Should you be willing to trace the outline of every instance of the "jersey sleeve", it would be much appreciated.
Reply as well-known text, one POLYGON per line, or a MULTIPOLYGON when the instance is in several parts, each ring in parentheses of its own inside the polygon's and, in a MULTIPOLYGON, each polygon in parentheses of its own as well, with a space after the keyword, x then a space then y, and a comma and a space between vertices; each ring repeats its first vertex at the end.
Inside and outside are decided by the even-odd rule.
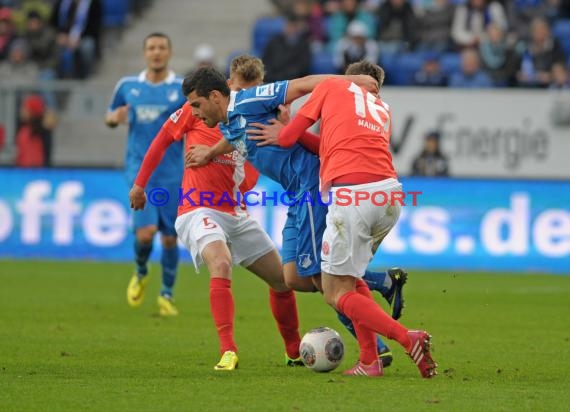
POLYGON ((236 118, 230 117, 229 124, 220 124, 220 130, 224 138, 234 145, 244 137, 246 133, 246 127, 245 120, 241 122, 241 116, 236 116, 236 118))
POLYGON ((182 139, 187 131, 191 129, 197 119, 192 115, 192 110, 189 104, 187 102, 175 112, 170 115, 167 121, 163 124, 162 129, 168 133, 173 139, 178 141, 182 139))
POLYGON ((329 80, 325 80, 318 85, 313 91, 309 98, 299 110, 296 115, 301 115, 305 117, 314 121, 318 120, 321 116, 321 111, 327 95, 328 91, 329 80))
POLYGON ((115 87, 108 107, 108 111, 112 111, 118 108, 127 104, 124 94, 124 88, 125 80, 120 80, 115 87))
POLYGON ((236 104, 238 111, 244 114, 257 114, 267 112, 271 112, 277 109, 280 104, 285 104, 285 100, 289 83, 289 81, 277 81, 279 82, 270 83, 244 90, 238 93, 236 104))

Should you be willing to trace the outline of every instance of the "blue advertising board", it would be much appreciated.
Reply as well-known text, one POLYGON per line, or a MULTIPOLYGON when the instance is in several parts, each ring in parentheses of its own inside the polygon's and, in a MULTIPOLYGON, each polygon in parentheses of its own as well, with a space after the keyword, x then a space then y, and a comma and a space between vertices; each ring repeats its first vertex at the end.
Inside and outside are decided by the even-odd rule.
MULTIPOLYGON (((523 272, 570 273, 570 181, 528 181, 403 178, 405 207, 397 225, 383 242, 370 266, 377 267, 399 266, 430 270, 474 270, 523 272)), ((121 172, 112 170, 46 169, 0 169, 0 258, 25 259, 57 259, 129 261, 132 255, 132 234, 126 182, 121 172)), ((279 248, 281 241, 281 229, 285 219, 286 205, 275 204, 271 197, 272 192, 281 193, 280 186, 262 177, 255 191, 267 194, 268 201, 249 208, 252 215, 258 219, 279 248)), ((152 256, 158 257, 160 246, 158 242, 152 256)), ((184 259, 189 260, 189 253, 182 253, 184 259)))

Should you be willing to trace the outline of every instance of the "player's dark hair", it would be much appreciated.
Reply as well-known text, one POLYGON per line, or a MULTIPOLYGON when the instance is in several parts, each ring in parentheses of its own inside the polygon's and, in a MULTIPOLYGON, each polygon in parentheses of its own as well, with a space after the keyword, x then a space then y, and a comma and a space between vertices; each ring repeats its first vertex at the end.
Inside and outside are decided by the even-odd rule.
POLYGON ((214 67, 206 66, 197 69, 185 77, 182 86, 183 94, 186 96, 195 91, 198 96, 203 97, 208 97, 212 91, 216 90, 225 96, 229 96, 230 90, 227 84, 224 74, 215 68, 214 67))
POLYGON ((348 66, 345 73, 347 75, 358 75, 362 74, 365 75, 369 75, 378 81, 379 88, 383 85, 385 74, 384 70, 379 65, 362 60, 358 62, 353 63, 348 66))
POLYGON ((264 65, 261 59, 250 55, 240 55, 231 60, 230 67, 230 76, 237 75, 245 82, 250 83, 258 83, 263 82, 264 76, 264 65))
POLYGON ((171 40, 169 36, 161 32, 152 32, 145 37, 143 43, 143 49, 146 48, 147 41, 151 38, 155 38, 155 37, 159 38, 163 38, 167 40, 168 46, 170 48, 172 47, 171 42, 171 40))

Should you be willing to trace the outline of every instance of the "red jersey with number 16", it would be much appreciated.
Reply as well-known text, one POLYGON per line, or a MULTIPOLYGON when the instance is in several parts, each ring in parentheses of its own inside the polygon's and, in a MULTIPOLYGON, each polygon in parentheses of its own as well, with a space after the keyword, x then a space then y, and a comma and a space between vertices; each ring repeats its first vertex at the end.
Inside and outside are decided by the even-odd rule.
POLYGON ((343 79, 334 78, 323 81, 316 87, 310 97, 297 113, 314 121, 321 119, 321 138, 320 149, 321 167, 320 172, 321 186, 323 190, 328 190, 331 182, 336 178, 353 173, 367 173, 389 177, 397 177, 392 161, 389 145, 391 130, 391 116, 389 106, 376 96, 353 83, 343 79))

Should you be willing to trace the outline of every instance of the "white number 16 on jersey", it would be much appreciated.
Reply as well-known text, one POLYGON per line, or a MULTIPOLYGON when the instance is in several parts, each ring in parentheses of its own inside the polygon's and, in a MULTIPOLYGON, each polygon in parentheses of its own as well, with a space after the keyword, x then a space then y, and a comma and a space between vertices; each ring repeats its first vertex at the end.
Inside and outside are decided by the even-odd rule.
POLYGON ((366 118, 366 106, 372 118, 386 131, 388 131, 390 127, 390 117, 388 111, 381 105, 376 103, 376 97, 371 93, 366 91, 366 100, 362 89, 354 83, 351 83, 349 89, 354 95, 355 111, 358 116, 362 118, 366 118), (384 114, 386 120, 383 120, 380 113, 384 114))

